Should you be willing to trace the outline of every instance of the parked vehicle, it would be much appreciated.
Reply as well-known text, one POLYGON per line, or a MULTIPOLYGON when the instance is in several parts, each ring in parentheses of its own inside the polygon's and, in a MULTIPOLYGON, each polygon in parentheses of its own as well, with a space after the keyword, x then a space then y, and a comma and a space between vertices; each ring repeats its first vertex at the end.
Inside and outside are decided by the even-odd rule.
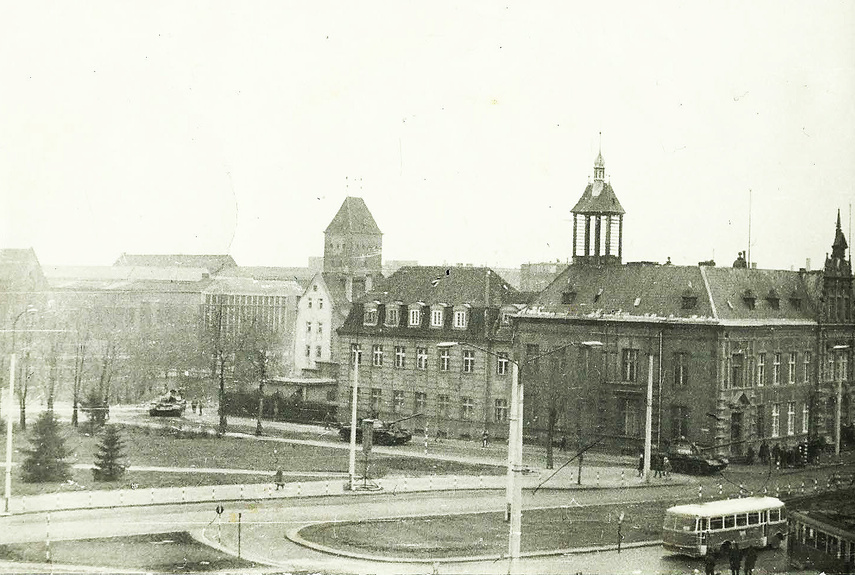
MULTIPOLYGON (((412 418, 422 414, 417 414, 389 422, 385 422, 378 419, 373 419, 373 443, 377 445, 400 445, 408 443, 412 438, 412 433, 405 429, 398 426, 398 423, 412 418)), ((350 442, 350 425, 340 425, 339 434, 342 440, 350 442)), ((360 419, 356 429, 356 441, 362 443, 362 419, 360 419)))
POLYGON ((786 537, 788 530, 784 502, 772 497, 748 497, 744 498, 721 500, 695 504, 677 505, 666 510, 663 526, 663 548, 667 551, 693 557, 703 557, 708 549, 717 553, 728 551, 733 543, 738 543, 741 549, 771 547, 779 547, 786 537))
POLYGON ((186 401, 179 392, 173 389, 168 392, 164 395, 151 402, 149 409, 149 416, 176 417, 180 417, 186 408, 186 401))

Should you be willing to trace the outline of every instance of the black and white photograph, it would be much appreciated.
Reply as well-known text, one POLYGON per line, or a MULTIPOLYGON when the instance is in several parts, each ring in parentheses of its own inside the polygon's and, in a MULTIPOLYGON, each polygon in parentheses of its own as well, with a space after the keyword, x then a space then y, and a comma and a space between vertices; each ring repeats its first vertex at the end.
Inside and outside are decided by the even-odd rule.
POLYGON ((682 575, 855 574, 855 282, 851 252, 855 177, 855 3, 846 0, 658 1, 344 1, 110 0, 6 2, 0 8, 0 573, 336 575, 682 575))

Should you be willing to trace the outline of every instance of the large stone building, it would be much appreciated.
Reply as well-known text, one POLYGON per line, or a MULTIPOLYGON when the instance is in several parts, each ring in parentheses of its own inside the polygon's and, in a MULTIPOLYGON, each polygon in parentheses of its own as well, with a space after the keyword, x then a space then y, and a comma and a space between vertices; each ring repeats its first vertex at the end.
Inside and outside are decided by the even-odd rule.
POLYGON ((510 357, 511 349, 510 317, 522 308, 523 296, 489 268, 415 266, 401 268, 354 304, 343 327, 339 330, 340 356, 350 361, 340 361, 338 401, 340 419, 350 415, 355 357, 359 357, 358 389, 358 412, 360 417, 375 416, 391 420, 417 415, 407 427, 435 436, 480 437, 485 428, 494 437, 506 437, 511 381, 510 357))
POLYGON ((680 436, 723 453, 740 454, 751 448, 756 452, 760 442, 794 444, 813 434, 834 438, 837 394, 841 395, 843 423, 851 421, 849 395, 853 336, 851 268, 845 254, 846 244, 838 221, 832 252, 822 272, 750 269, 741 254, 732 267, 659 265, 651 263, 622 264, 623 212, 611 186, 604 182, 604 165, 600 154, 595 165, 595 176, 574 208, 573 263, 516 318, 516 356, 522 365, 526 382, 525 424, 527 434, 543 438, 551 431, 584 443, 599 439, 616 449, 639 450, 643 442, 648 377, 653 381, 652 422, 654 442, 661 444, 680 436), (537 362, 529 359, 544 354, 537 362))

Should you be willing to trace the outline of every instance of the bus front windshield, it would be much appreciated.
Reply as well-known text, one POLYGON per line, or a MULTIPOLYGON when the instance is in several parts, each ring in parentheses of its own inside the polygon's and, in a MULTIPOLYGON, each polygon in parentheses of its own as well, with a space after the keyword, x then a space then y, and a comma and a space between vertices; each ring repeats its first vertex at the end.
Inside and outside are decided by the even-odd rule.
POLYGON ((678 531, 695 531, 696 525, 696 517, 673 514, 667 514, 665 519, 664 526, 665 528, 678 531))

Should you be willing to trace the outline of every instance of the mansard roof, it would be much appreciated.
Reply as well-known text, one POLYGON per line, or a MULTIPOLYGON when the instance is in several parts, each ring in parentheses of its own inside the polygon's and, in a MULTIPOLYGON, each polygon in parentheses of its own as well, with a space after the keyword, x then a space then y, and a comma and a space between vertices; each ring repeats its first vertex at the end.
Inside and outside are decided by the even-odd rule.
POLYGON ((526 296, 516 290, 498 274, 488 267, 454 266, 405 266, 400 268, 388 278, 382 280, 376 289, 359 300, 363 302, 377 301, 381 303, 400 302, 407 304, 421 302, 427 305, 442 303, 450 305, 458 305, 467 304, 478 307, 499 307, 508 303, 522 303, 526 296))
POLYGON ((548 286, 521 315, 534 318, 572 318, 611 319, 617 321, 679 322, 721 325, 815 324, 815 307, 812 288, 802 273, 779 270, 719 268, 711 266, 678 266, 649 263, 629 264, 616 266, 571 265, 548 286))
POLYGON ((613 189, 609 182, 600 180, 596 180, 588 184, 582 196, 570 212, 577 214, 610 214, 623 215, 625 212, 617 198, 613 189))
POLYGON ((324 234, 333 233, 349 233, 378 235, 382 234, 373 217, 362 198, 347 196, 336 215, 326 229, 324 234))

